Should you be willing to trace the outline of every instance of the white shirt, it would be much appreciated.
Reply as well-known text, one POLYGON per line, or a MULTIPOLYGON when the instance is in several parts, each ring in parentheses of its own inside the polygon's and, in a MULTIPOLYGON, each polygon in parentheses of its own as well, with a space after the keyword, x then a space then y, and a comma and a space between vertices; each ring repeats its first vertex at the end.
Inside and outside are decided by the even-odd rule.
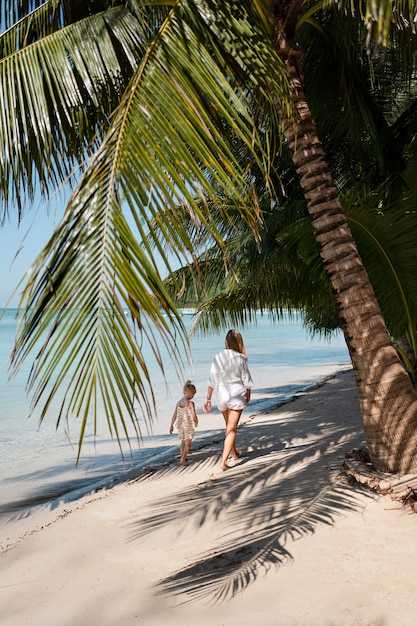
POLYGON ((214 388, 217 384, 228 385, 239 385, 247 389, 253 387, 253 382, 248 368, 247 361, 244 356, 240 353, 230 349, 226 349, 220 353, 217 354, 212 363, 208 382, 209 386, 214 388))

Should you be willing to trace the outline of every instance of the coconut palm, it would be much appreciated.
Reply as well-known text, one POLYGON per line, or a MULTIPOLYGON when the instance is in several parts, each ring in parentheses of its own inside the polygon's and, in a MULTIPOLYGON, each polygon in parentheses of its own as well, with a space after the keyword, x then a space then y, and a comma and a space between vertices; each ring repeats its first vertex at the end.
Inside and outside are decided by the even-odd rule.
MULTIPOLYGON (((257 243, 243 224, 237 233, 231 233, 228 239, 228 249, 234 269, 233 273, 225 274, 221 254, 209 239, 199 258, 200 273, 197 278, 187 265, 176 271, 166 282, 167 287, 182 307, 193 307, 197 309, 192 332, 206 332, 256 321, 256 312, 261 311, 279 319, 283 311, 296 310, 312 333, 329 334, 340 329, 337 313, 308 218, 299 216, 288 226, 291 207, 284 206, 269 215, 264 213, 265 227, 260 230, 261 241, 257 243), (185 286, 179 292, 177 284, 185 286)), ((343 206, 353 235, 377 296, 390 335, 410 374, 415 382, 417 357, 416 344, 417 320, 417 266, 415 196, 402 197, 401 210, 386 206, 385 212, 368 206, 362 198, 344 198, 343 206)), ((185 223, 189 218, 185 207, 183 217, 185 223)), ((200 246, 204 239, 197 234, 200 246)), ((294 205, 294 197, 287 202, 294 205)), ((367 202, 376 200, 371 196, 367 202)))
POLYGON ((297 16, 292 16, 284 7, 278 7, 275 29, 278 41, 276 49, 285 51, 281 55, 286 65, 292 91, 296 122, 282 114, 285 137, 291 152, 312 222, 313 231, 336 304, 339 318, 350 354, 356 379, 366 438, 373 462, 378 469, 396 471, 406 471, 415 467, 417 456, 413 433, 416 428, 417 394, 399 359, 390 339, 373 290, 352 236, 344 213, 304 94, 295 36, 297 16))
MULTIPOLYGON (((416 199, 412 140, 415 132, 415 86, 407 87, 407 78, 398 66, 397 54, 387 51, 383 65, 377 64, 370 72, 370 59, 358 42, 348 46, 343 44, 343 34, 355 40, 352 20, 337 20, 337 14, 321 23, 320 31, 312 29, 303 37, 306 47, 302 68, 315 112, 314 116, 324 138, 325 151, 353 234, 377 295, 388 330, 414 381, 417 353, 416 301, 415 208, 416 199), (340 99, 350 102, 346 108, 352 121, 347 124, 340 106, 340 99)), ((178 270, 175 275, 184 288, 180 292, 167 280, 170 290, 186 306, 198 306, 200 311, 193 329, 220 329, 232 324, 244 324, 260 308, 277 317, 283 309, 303 309, 305 322, 315 332, 328 333, 339 326, 333 299, 318 254, 296 174, 285 151, 277 156, 274 168, 279 177, 274 180, 275 198, 265 197, 261 208, 266 225, 261 229, 261 245, 253 239, 244 224, 227 234, 229 251, 233 258, 234 273, 225 275, 219 251, 201 229, 197 230, 184 206, 182 220, 188 223, 196 245, 205 246, 200 257, 200 269, 205 281, 195 280, 189 268, 178 270)), ((262 175, 259 182, 258 197, 262 197, 262 175)), ((167 211, 164 218, 171 219, 167 211)))
MULTIPOLYGON (((370 283, 349 228, 303 89, 297 33, 313 20, 314 10, 335 11, 339 6, 307 8, 301 1, 236 3, 191 0, 151 6, 141 2, 86 4, 82 20, 67 10, 73 3, 80 11, 81 3, 56 2, 19 4, 19 21, 3 47, 3 119, 11 121, 18 110, 18 123, 3 123, 3 199, 21 198, 23 184, 32 193, 37 179, 44 193, 66 176, 74 162, 83 170, 60 225, 30 271, 22 292, 22 314, 13 361, 16 368, 40 343, 29 385, 36 384, 34 403, 45 397, 42 417, 62 384, 65 390, 59 418, 81 415, 80 446, 88 419, 96 419, 100 402, 117 437, 120 423, 126 431, 125 411, 135 424, 137 402, 150 415, 149 376, 136 333, 153 342, 152 328, 156 328, 173 351, 176 331, 185 339, 184 330, 153 255, 155 245, 168 269, 170 265, 157 233, 146 230, 153 218, 174 249, 194 257, 193 243, 180 220, 159 219, 169 207, 173 216, 177 205, 185 202, 197 225, 202 224, 222 252, 225 265, 230 264, 222 233, 236 224, 228 203, 216 204, 224 226, 220 229, 204 199, 217 200, 220 188, 257 237, 261 215, 252 172, 263 171, 267 191, 275 146, 279 146, 279 123, 295 167, 350 353, 356 377, 368 445, 375 467, 392 472, 416 469, 417 396, 391 342, 370 283), (254 91, 262 104, 262 118, 270 120, 270 130, 261 134, 253 108, 254 91), (91 109, 98 111, 90 129, 86 128, 91 109), (99 24, 90 41, 84 29, 99 24)), ((392 15, 411 39, 408 5, 402 2, 392 14, 392 3, 383 3, 387 19, 377 23, 381 43, 385 45, 392 15)), ((364 20, 371 28, 375 22, 371 11, 364 20)))

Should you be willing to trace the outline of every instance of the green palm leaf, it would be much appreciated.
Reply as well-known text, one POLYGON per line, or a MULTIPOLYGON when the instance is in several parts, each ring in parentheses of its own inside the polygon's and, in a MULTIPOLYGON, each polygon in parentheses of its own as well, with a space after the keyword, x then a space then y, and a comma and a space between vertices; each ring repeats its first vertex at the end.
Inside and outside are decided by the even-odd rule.
POLYGON ((39 182, 41 192, 46 195, 70 175, 72 166, 82 164, 90 142, 99 131, 108 126, 108 117, 119 101, 122 92, 152 34, 147 26, 141 24, 133 14, 121 7, 117 7, 68 25, 51 17, 61 13, 56 2, 49 2, 30 13, 13 28, 3 34, 0 40, 0 83, 1 103, 0 145, 4 156, 0 161, 0 194, 5 203, 15 198, 21 210, 25 197, 33 200, 39 182), (7 123, 11 111, 14 116, 14 124, 7 123), (22 33, 33 33, 27 42, 22 33))
MULTIPOLYGON (((180 359, 175 343, 177 334, 186 348, 187 338, 173 300, 165 287, 154 258, 155 244, 168 270, 169 263, 160 240, 169 240, 173 248, 192 252, 192 242, 180 220, 166 221, 158 219, 168 207, 175 213, 178 202, 184 202, 190 212, 207 230, 218 246, 223 247, 222 236, 204 200, 212 194, 213 184, 233 198, 246 224, 256 233, 259 210, 252 183, 251 168, 267 169, 268 154, 264 150, 252 118, 247 100, 250 92, 241 88, 227 69, 220 64, 223 52, 218 49, 218 24, 210 31, 205 46, 201 44, 202 33, 196 35, 201 17, 179 5, 171 13, 147 50, 114 116, 105 140, 92 159, 70 201, 63 220, 49 244, 38 258, 23 291, 21 303, 25 310, 13 358, 15 369, 42 342, 30 380, 35 406, 43 399, 42 420, 59 390, 64 389, 58 420, 74 415, 81 417, 79 452, 88 420, 96 424, 100 408, 104 408, 110 430, 119 438, 118 422, 128 437, 126 418, 131 419, 140 435, 138 418, 153 419, 147 393, 152 387, 148 367, 136 337, 138 331, 153 347, 157 363, 163 369, 158 343, 151 332, 153 326, 179 367, 180 359), (243 150, 251 156, 241 167, 236 163, 235 150, 243 150), (158 224, 158 232, 146 230, 151 219, 158 224), (131 320, 126 319, 124 309, 130 310, 131 320)), ((225 206, 219 205, 218 209, 224 223, 234 225, 225 206)), ((245 61, 246 50, 241 51, 241 61, 245 61)))

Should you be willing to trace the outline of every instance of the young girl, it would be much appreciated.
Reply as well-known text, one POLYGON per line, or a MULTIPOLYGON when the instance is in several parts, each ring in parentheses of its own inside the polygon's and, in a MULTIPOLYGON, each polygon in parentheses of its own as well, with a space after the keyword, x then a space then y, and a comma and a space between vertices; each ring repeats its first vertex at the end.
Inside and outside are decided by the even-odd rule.
POLYGON ((189 379, 185 384, 183 390, 183 397, 177 403, 172 418, 169 432, 172 434, 174 429, 175 424, 178 431, 178 436, 181 441, 180 447, 181 461, 181 465, 187 465, 187 457, 189 453, 194 434, 195 427, 198 425, 198 419, 196 414, 194 402, 192 400, 196 393, 196 388, 189 379))

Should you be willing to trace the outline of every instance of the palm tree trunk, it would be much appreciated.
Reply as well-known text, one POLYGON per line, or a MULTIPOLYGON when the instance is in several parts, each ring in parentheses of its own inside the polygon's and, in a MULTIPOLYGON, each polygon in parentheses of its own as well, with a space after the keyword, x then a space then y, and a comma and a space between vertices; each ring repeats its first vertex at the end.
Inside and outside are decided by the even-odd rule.
POLYGON ((288 55, 286 61, 292 89, 294 119, 282 116, 285 137, 298 173, 312 223, 314 233, 336 303, 339 317, 351 358, 357 386, 367 444, 374 468, 381 471, 405 473, 417 471, 417 393, 393 346, 372 287, 351 233, 317 133, 316 127, 304 94, 296 62, 293 55, 288 55))

